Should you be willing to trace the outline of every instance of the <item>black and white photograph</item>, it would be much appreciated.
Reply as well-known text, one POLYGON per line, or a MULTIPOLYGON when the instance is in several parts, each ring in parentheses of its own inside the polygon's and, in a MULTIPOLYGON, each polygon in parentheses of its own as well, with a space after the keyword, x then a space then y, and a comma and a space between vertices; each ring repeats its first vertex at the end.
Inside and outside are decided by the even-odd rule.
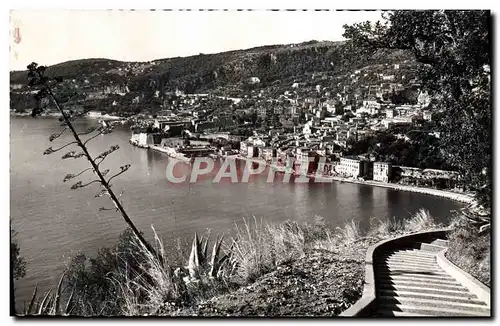
POLYGON ((364 10, 312 9, 213 9, 201 3, 198 9, 33 9, 12 9, 9 14, 9 96, 10 105, 8 145, 8 201, 10 252, 8 302, 11 319, 90 317, 181 317, 202 319, 208 317, 344 317, 385 319, 431 317, 492 318, 492 259, 493 153, 492 69, 494 12, 489 9, 364 10))

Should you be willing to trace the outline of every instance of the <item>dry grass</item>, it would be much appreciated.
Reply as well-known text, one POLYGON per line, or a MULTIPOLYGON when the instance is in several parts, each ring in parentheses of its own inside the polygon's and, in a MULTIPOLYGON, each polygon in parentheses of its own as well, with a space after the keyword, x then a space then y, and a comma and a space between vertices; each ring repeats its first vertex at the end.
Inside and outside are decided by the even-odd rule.
POLYGON ((409 232, 416 232, 429 229, 434 228, 440 227, 440 225, 436 223, 434 219, 427 210, 421 209, 416 213, 409 219, 404 221, 404 231, 409 232))
POLYGON ((289 221, 279 224, 274 224, 264 223, 262 220, 258 221, 254 216, 253 221, 244 219, 243 226, 235 225, 236 236, 232 238, 231 260, 234 267, 234 275, 239 283, 246 283, 251 282, 259 276, 264 274, 282 263, 291 259, 300 257, 304 254, 305 240, 304 231, 298 223, 289 221))
MULTIPOLYGON (((422 210, 404 222, 393 219, 372 219, 370 230, 364 234, 353 219, 333 231, 328 228, 321 217, 316 217, 312 223, 301 224, 291 221, 275 224, 268 223, 255 219, 244 219, 242 224, 235 226, 235 236, 223 244, 221 239, 217 238, 210 255, 207 238, 198 239, 196 234, 187 263, 179 264, 175 253, 166 252, 161 241, 154 230, 154 246, 159 256, 152 255, 132 233, 124 237, 115 251, 103 251, 102 257, 93 260, 91 272, 81 274, 79 268, 72 270, 73 283, 86 288, 89 280, 93 282, 91 292, 77 292, 74 299, 77 315, 96 315, 100 314, 133 316, 142 315, 171 315, 186 307, 194 307, 210 298, 229 292, 237 287, 254 282, 258 277, 275 270, 280 265, 299 260, 305 256, 309 249, 323 249, 336 253, 346 247, 356 247, 367 238, 369 243, 401 233, 418 231, 436 226, 428 212, 422 210), (99 274, 96 282, 95 273, 99 274)), ((359 252, 361 261, 365 252, 359 252)), ((54 310, 43 308, 48 313, 54 310)))
POLYGON ((359 226, 359 223, 358 223, 353 220, 350 220, 352 221, 346 223, 343 228, 337 227, 338 234, 343 242, 347 244, 353 243, 360 239, 361 238, 361 234, 359 226))
POLYGON ((478 227, 472 224, 462 215, 457 215, 452 222, 455 227, 453 231, 449 233, 448 238, 450 244, 446 256, 455 264, 489 287, 491 283, 491 236, 490 232, 486 232, 480 233, 478 227))
POLYGON ((392 235, 399 234, 403 232, 405 223, 401 220, 399 220, 394 217, 390 218, 386 218, 382 219, 376 218, 372 218, 370 221, 370 229, 367 234, 371 237, 376 237, 385 238, 392 235))
POLYGON ((122 311, 122 315, 128 316, 141 315, 154 315, 159 313, 170 303, 175 303, 182 295, 182 283, 180 279, 176 277, 168 264, 168 258, 164 250, 163 244, 153 227, 153 232, 155 236, 155 248, 160 258, 154 255, 141 243, 137 237, 132 237, 132 247, 143 255, 145 258, 144 262, 139 265, 139 270, 134 278, 129 278, 126 272, 119 276, 111 276, 111 278, 116 284, 119 291, 118 296, 123 300, 122 311))

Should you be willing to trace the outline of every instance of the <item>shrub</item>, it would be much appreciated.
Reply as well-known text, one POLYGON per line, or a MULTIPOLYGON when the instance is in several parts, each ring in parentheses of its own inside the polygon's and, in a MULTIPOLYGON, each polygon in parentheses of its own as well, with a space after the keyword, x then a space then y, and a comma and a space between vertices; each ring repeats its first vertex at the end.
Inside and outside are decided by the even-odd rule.
POLYGON ((434 219, 426 209, 421 209, 410 218, 404 221, 404 230, 407 232, 416 232, 428 229, 439 227, 440 225, 435 222, 434 219))
POLYGON ((356 223, 353 219, 349 222, 345 223, 345 224, 343 228, 337 227, 338 234, 341 238, 342 241, 346 244, 352 243, 360 239, 361 237, 361 233, 359 227, 359 223, 356 223))
POLYGON ((20 247, 15 239, 16 233, 14 230, 11 230, 11 234, 10 255, 10 259, 12 274, 13 279, 17 280, 24 277, 26 274, 26 263, 23 257, 20 256, 20 247))
POLYGON ((466 218, 462 215, 457 215, 452 223, 456 227, 448 234, 449 248, 446 255, 452 262, 488 286, 491 284, 491 267, 490 263, 491 249, 491 236, 490 232, 479 232, 478 228, 466 218))

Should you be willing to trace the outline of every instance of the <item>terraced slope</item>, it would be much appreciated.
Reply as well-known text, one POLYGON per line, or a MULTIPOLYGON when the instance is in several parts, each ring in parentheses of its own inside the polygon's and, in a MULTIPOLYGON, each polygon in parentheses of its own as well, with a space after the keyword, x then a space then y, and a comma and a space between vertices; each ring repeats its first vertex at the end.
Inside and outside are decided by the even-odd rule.
POLYGON ((375 260, 376 316, 491 316, 490 309, 486 302, 480 300, 457 280, 442 269, 438 264, 436 258, 438 252, 446 248, 448 241, 437 239, 430 243, 418 243, 413 246, 395 249, 388 249, 378 253, 375 260))

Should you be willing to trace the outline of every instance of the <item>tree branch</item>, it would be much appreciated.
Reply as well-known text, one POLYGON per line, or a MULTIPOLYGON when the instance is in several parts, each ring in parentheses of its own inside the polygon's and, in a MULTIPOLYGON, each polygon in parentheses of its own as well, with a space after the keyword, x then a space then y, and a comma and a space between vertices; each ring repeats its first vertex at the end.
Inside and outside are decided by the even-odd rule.
POLYGON ((54 149, 51 148, 53 147, 50 147, 44 151, 44 155, 48 155, 56 152, 64 148, 73 144, 78 144, 78 142, 74 141, 72 142, 71 142, 59 148, 54 150, 54 149))
POLYGON ((97 134, 93 136, 86 140, 83 144, 86 145, 88 142, 102 134, 103 134, 104 130, 105 129, 101 129, 97 134))
POLYGON ((85 172, 92 169, 90 166, 89 168, 87 168, 83 170, 77 174, 76 175, 72 174, 67 174, 63 180, 63 182, 65 182, 71 179, 75 178, 79 176, 85 172))
POLYGON ((118 176, 124 173, 129 169, 130 165, 130 164, 122 166, 121 167, 121 171, 118 173, 114 175, 107 180, 107 181, 109 184, 111 180, 117 176, 118 176))

